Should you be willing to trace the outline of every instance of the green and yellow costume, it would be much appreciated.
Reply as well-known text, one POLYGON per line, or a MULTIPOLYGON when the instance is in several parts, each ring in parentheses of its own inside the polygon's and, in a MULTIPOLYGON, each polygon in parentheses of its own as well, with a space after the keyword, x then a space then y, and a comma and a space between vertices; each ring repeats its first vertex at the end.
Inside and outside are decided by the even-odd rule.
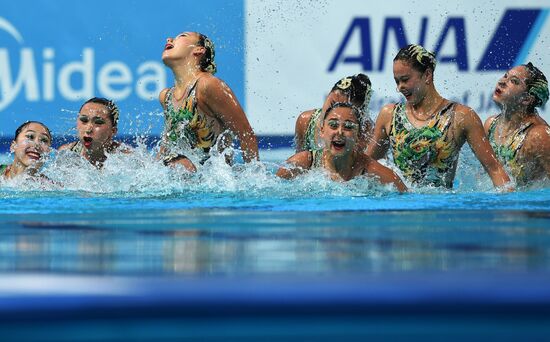
POLYGON ((173 96, 174 88, 170 88, 165 97, 165 108, 164 112, 165 120, 165 128, 163 134, 163 144, 167 149, 167 157, 171 157, 175 158, 181 153, 180 149, 201 149, 206 155, 215 143, 217 138, 215 131, 206 118, 204 114, 200 113, 197 107, 196 91, 198 80, 191 86, 180 108, 175 108, 172 100, 173 96))
POLYGON ((501 119, 502 115, 498 115, 492 122, 488 133, 488 137, 491 145, 497 157, 504 166, 508 167, 508 168, 518 184, 524 183, 527 178, 523 164, 518 162, 518 151, 521 149, 526 138, 529 130, 533 124, 531 121, 523 124, 511 134, 508 137, 503 144, 498 144, 495 140, 495 132, 498 121, 501 119))
POLYGON ((458 159, 459 149, 448 134, 455 112, 455 103, 450 103, 429 120, 426 126, 415 128, 406 116, 406 104, 398 103, 394 107, 389 135, 394 162, 402 172, 403 176, 410 182, 414 184, 440 186, 451 188, 458 159))

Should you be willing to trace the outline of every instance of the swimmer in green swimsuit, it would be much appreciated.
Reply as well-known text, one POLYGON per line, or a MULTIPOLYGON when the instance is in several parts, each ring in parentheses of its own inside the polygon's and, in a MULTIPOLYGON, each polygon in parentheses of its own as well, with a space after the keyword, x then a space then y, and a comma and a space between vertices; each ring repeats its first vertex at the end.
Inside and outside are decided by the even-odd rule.
POLYGON ((412 44, 401 49, 394 59, 393 71, 397 89, 405 98, 405 103, 387 105, 382 108, 376 121, 372 140, 366 152, 375 159, 383 159, 391 146, 394 162, 407 181, 418 186, 431 186, 452 188, 459 152, 466 140, 496 186, 511 189, 510 179, 496 158, 486 138, 481 121, 475 112, 470 108, 460 104, 451 102, 440 95, 434 85, 435 55, 421 46, 412 44))
POLYGON ((196 171, 194 163, 186 156, 190 153, 198 154, 199 163, 208 158, 210 150, 214 148, 220 152, 231 145, 233 133, 239 139, 243 153, 243 159, 247 162, 258 159, 258 147, 256 137, 243 110, 232 91, 223 81, 213 76, 216 70, 214 59, 214 46, 211 40, 204 35, 196 32, 184 32, 173 38, 168 38, 162 56, 163 63, 170 68, 174 74, 175 84, 172 88, 167 88, 161 91, 159 98, 164 110, 165 122, 164 131, 162 135, 159 157, 163 159, 168 166, 178 164, 190 171, 196 171))
POLYGON ((358 108, 361 114, 360 127, 360 138, 359 145, 362 150, 366 149, 368 139, 372 131, 373 123, 368 114, 368 107, 372 93, 372 87, 371 82, 367 75, 363 74, 359 74, 343 78, 335 84, 328 95, 322 108, 314 109, 306 111, 300 114, 297 119, 295 129, 295 136, 296 152, 307 150, 318 150, 322 148, 319 145, 319 133, 321 126, 321 114, 332 104, 338 102, 349 102, 358 108))
POLYGON ((51 134, 48 128, 42 123, 35 121, 27 121, 17 128, 14 139, 10 146, 10 152, 14 154, 14 161, 9 165, 0 165, 0 175, 5 178, 10 179, 22 175, 26 175, 44 177, 38 173, 44 162, 44 156, 50 151, 52 140, 51 134))
POLYGON ((347 181, 362 175, 377 177, 381 183, 392 184, 401 192, 407 191, 406 187, 398 176, 391 170, 371 158, 358 148, 359 136, 359 112, 351 103, 335 103, 328 108, 321 119, 322 123, 320 137, 324 145, 323 149, 310 151, 308 150, 299 152, 287 160, 285 165, 277 170, 277 176, 286 179, 291 179, 313 168, 322 168, 328 172, 331 178, 336 181, 347 181))
POLYGON ((117 127, 119 116, 119 109, 113 101, 103 98, 94 97, 85 102, 80 108, 77 120, 77 129, 79 136, 79 141, 66 144, 60 147, 59 150, 69 150, 78 154, 97 167, 101 167, 107 158, 107 154, 118 152, 129 153, 128 147, 121 144, 113 139, 117 132, 117 127))
POLYGON ((539 116, 536 107, 541 107, 545 105, 549 97, 548 82, 544 74, 531 63, 517 66, 507 71, 497 84, 493 96, 493 100, 501 109, 501 113, 486 120, 485 127, 491 144, 501 162, 507 166, 515 180, 517 185, 525 186, 535 181, 546 179, 550 179, 550 128, 547 122, 539 116))

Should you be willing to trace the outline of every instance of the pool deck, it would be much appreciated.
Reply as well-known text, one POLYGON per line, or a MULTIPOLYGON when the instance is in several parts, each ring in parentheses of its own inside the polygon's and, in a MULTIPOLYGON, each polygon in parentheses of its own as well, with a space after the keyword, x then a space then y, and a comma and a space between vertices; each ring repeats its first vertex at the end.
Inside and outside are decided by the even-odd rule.
POLYGON ((116 340, 121 337, 148 340, 190 338, 222 339, 227 338, 281 338, 288 339, 343 337, 358 339, 365 337, 402 340, 461 339, 472 337, 518 339, 547 337, 550 327, 550 274, 521 273, 463 274, 441 272, 432 274, 384 274, 365 276, 324 277, 320 276, 212 277, 117 277, 26 274, 0 276, 0 337, 4 340, 43 340, 76 340, 87 339, 116 340), (92 334, 82 335, 83 327, 92 334), (124 326, 124 333, 116 328, 124 326))

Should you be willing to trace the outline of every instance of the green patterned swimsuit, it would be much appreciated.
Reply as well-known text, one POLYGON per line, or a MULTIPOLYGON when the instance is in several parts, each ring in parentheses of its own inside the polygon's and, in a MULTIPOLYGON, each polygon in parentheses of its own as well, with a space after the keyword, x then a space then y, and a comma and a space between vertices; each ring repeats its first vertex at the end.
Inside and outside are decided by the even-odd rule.
POLYGON ((69 150, 74 152, 80 155, 81 155, 84 147, 80 140, 75 142, 74 142, 70 148, 69 149, 69 150))
POLYGON ((317 126, 318 128, 318 123, 322 113, 322 109, 315 109, 308 123, 305 135, 303 150, 307 150, 311 151, 320 149, 317 142, 315 135, 317 126))
POLYGON ((165 120, 165 129, 163 133, 163 144, 167 149, 167 155, 165 159, 172 157, 172 159, 177 157, 182 149, 201 149, 206 155, 217 140, 217 136, 211 124, 210 125, 204 114, 200 113, 197 107, 196 93, 197 79, 188 92, 188 94, 180 108, 175 108, 172 100, 173 96, 174 88, 170 88, 165 97, 165 108, 164 112, 165 120))
POLYGON ((316 130, 322 113, 322 109, 315 109, 308 123, 304 140, 303 150, 311 151, 313 160, 312 166, 319 166, 321 161, 320 159, 322 155, 322 149, 319 145, 316 139, 316 130))
POLYGON ((526 183, 527 178, 523 163, 518 162, 518 153, 523 145, 529 129, 533 124, 532 122, 524 123, 506 139, 505 143, 501 145, 495 141, 495 132, 497 124, 502 115, 498 115, 492 122, 488 133, 488 137, 491 145, 497 157, 503 165, 507 166, 518 184, 520 185, 526 183))
POLYGON ((428 122, 426 126, 415 128, 406 116, 406 107, 404 103, 399 103, 395 105, 392 117, 392 121, 389 135, 394 162, 399 168, 406 179, 413 184, 443 186, 452 189, 454 174, 458 160, 459 150, 453 140, 447 135, 454 116, 454 108, 455 104, 451 102, 447 105, 431 119, 428 122))
POLYGON ((0 167, 0 176, 4 176, 4 174, 6 170, 9 165, 5 165, 1 164, 0 167))

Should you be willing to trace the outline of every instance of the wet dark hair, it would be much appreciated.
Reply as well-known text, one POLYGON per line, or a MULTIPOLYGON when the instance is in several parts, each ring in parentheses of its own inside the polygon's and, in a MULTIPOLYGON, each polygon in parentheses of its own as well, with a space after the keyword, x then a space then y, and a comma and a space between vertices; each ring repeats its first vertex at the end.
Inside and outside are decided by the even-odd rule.
POLYGON ((46 130, 50 139, 50 141, 52 140, 52 136, 50 131, 48 127, 44 124, 42 122, 36 121, 26 121, 17 128, 15 132, 14 138, 13 140, 15 141, 24 128, 33 123, 38 124, 44 127, 46 130))
POLYGON ((201 33, 197 32, 199 39, 197 45, 205 48, 205 52, 200 61, 199 60, 199 65, 202 71, 208 72, 212 74, 216 74, 217 68, 215 62, 215 50, 214 45, 211 39, 210 39, 205 35, 201 33))
POLYGON ((108 108, 111 121, 114 127, 117 127, 120 113, 118 108, 114 101, 104 98, 97 97, 93 97, 85 102, 84 103, 80 108, 79 113, 85 105, 89 103, 95 103, 103 105, 108 108))
POLYGON ((338 90, 348 96, 350 102, 355 103, 361 103, 359 110, 365 110, 369 103, 372 92, 372 84, 368 76, 364 74, 360 73, 355 75, 349 76, 341 79, 332 87, 331 92, 338 90))
POLYGON ((529 78, 525 81, 527 88, 527 92, 535 97, 535 102, 530 106, 529 110, 534 111, 535 107, 540 107, 545 105, 548 100, 549 96, 548 83, 547 79, 541 70, 536 67, 530 62, 522 65, 526 68, 529 73, 529 78))
POLYGON ((409 44, 399 50, 393 61, 395 62, 399 60, 404 61, 410 63, 413 68, 414 69, 422 73, 424 73, 428 68, 435 72, 436 62, 436 57, 434 53, 427 50, 420 45, 414 44, 409 44))
POLYGON ((352 112, 356 118, 360 123, 361 119, 361 114, 357 107, 352 104, 353 103, 345 102, 335 102, 326 110, 323 116, 323 121, 324 121, 330 112, 337 108, 347 108, 351 109, 352 112))

